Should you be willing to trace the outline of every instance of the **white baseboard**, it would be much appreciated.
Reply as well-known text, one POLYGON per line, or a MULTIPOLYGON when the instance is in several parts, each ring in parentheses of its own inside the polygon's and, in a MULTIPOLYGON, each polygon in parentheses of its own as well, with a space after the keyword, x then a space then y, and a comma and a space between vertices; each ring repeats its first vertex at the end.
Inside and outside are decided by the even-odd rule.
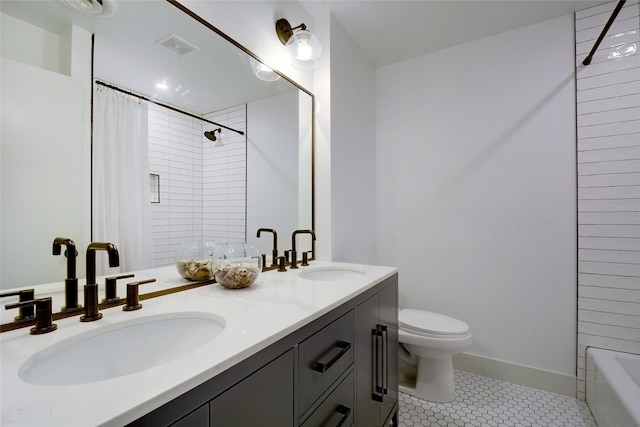
POLYGON ((572 397, 576 397, 576 376, 548 371, 476 355, 465 353, 460 353, 453 357, 454 369, 465 371, 495 379, 568 396, 572 397))

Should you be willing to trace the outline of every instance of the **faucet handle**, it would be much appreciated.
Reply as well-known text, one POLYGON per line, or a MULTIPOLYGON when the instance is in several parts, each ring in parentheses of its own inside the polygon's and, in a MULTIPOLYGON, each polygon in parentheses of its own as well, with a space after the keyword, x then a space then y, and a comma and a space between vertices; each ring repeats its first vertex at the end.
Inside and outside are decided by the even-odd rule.
POLYGON ((286 261, 284 256, 280 256, 276 259, 278 260, 278 265, 279 267, 277 271, 280 272, 285 272, 287 271, 286 266, 286 261))
MULTIPOLYGON (((19 296, 19 302, 25 302, 34 300, 35 296, 34 289, 26 289, 17 291, 4 293, 0 294, 0 297, 19 296)), ((35 318, 34 309, 33 305, 21 306, 19 310, 19 315, 14 318, 15 321, 29 320, 35 318)))
POLYGON ((119 301, 120 299, 117 295, 117 280, 126 278, 130 278, 134 277, 134 274, 127 274, 123 275, 115 276, 105 278, 105 297, 102 301, 102 303, 106 303, 115 302, 119 301))
POLYGON ((27 307, 35 305, 36 315, 35 326, 30 329, 30 334, 35 335, 47 333, 57 329, 57 325, 52 322, 52 297, 45 297, 41 298, 4 305, 6 309, 21 308, 27 307))
POLYGON ((312 251, 306 251, 302 253, 302 261, 301 265, 304 266, 309 266, 309 262, 308 264, 309 259, 309 255, 312 254, 312 251))
POLYGON ((139 303, 139 285, 155 282, 157 280, 154 278, 130 283, 127 284, 127 291, 126 304, 123 308, 124 311, 133 311, 138 310, 142 308, 142 304, 139 303))

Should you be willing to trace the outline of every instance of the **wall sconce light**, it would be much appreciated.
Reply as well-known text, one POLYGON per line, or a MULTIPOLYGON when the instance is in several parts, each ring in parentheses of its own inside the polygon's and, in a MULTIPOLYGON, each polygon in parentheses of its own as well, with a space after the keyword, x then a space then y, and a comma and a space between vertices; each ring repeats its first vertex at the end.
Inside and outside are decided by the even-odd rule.
POLYGON ((286 19, 282 18, 276 22, 276 32, 280 41, 286 48, 292 58, 292 65, 298 69, 309 70, 315 68, 322 53, 322 47, 317 37, 307 30, 305 24, 303 23, 293 28, 286 19))

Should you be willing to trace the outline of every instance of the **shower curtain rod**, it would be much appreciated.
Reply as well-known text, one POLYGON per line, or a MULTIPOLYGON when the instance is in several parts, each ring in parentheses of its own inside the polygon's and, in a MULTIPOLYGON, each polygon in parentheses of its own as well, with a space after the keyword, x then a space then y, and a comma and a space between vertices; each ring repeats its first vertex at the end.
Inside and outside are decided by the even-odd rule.
POLYGON ((226 126, 206 119, 191 113, 179 109, 170 105, 156 101, 144 96, 125 90, 113 85, 100 81, 96 80, 95 83, 99 85, 103 86, 143 100, 163 107, 186 115, 214 125, 237 133, 244 136, 244 132, 226 126))
POLYGON ((619 1, 612 14, 602 31, 590 52, 583 62, 582 62, 585 66, 590 64, 593 56, 609 29, 613 23, 624 4, 625 4, 626 0, 619 0, 619 1))

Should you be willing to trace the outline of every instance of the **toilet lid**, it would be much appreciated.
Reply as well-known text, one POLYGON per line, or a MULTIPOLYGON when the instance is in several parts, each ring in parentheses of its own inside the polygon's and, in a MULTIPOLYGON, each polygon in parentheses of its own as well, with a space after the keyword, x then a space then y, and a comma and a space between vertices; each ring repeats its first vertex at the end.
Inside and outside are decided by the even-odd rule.
POLYGON ((402 309, 399 314, 399 324, 400 328, 412 331, 423 333, 443 335, 462 335, 468 333, 469 329, 467 324, 457 319, 440 314, 426 311, 413 309, 402 309))

